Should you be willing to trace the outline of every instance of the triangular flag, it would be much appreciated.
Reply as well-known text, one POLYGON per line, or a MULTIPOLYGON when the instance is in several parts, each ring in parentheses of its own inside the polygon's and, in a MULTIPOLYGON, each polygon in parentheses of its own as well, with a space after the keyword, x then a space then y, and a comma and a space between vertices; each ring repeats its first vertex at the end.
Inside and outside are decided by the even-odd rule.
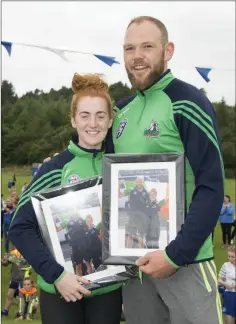
POLYGON ((12 43, 10 42, 5 41, 1 41, 1 45, 3 45, 7 51, 10 57, 11 54, 12 48, 12 43))
POLYGON ((196 69, 202 77, 206 82, 209 82, 210 80, 208 77, 209 72, 213 69, 209 68, 207 68, 195 67, 196 69))
POLYGON ((58 55, 62 59, 67 62, 68 62, 70 61, 66 58, 65 53, 65 51, 63 50, 57 49, 46 47, 40 47, 40 48, 53 52, 53 53, 58 55))
POLYGON ((110 66, 111 66, 115 63, 119 64, 120 63, 116 61, 115 58, 115 57, 106 56, 95 54, 94 55, 94 56, 106 64, 110 66))

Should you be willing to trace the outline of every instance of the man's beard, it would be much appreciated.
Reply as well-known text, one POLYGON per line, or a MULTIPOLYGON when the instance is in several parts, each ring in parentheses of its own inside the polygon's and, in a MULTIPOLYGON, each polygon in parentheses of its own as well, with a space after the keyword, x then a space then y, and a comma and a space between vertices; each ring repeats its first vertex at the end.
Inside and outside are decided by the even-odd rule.
POLYGON ((131 84, 134 88, 138 90, 143 91, 147 89, 157 82, 160 78, 164 71, 165 67, 164 57, 162 57, 161 61, 154 66, 153 70, 151 70, 147 77, 144 80, 140 81, 135 79, 134 75, 131 72, 130 73, 126 67, 127 74, 131 84))

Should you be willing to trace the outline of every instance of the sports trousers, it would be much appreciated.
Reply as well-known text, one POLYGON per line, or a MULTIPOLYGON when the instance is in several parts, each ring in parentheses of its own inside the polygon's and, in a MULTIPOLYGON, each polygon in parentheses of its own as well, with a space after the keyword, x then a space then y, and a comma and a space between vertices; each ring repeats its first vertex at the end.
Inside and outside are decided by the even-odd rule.
POLYGON ((162 279, 153 278, 143 274, 143 283, 136 279, 128 282, 123 288, 123 300, 125 317, 128 324, 219 324, 223 324, 222 317, 222 311, 218 289, 216 270, 213 260, 191 265, 185 267, 181 267, 175 274, 168 278, 162 279))
POLYGON ((122 299, 121 288, 119 289, 102 295, 98 295, 90 298, 83 298, 82 300, 74 302, 67 302, 62 298, 58 295, 50 294, 41 290, 40 293, 40 305, 42 324, 112 324, 120 324, 121 313, 122 309, 122 299))

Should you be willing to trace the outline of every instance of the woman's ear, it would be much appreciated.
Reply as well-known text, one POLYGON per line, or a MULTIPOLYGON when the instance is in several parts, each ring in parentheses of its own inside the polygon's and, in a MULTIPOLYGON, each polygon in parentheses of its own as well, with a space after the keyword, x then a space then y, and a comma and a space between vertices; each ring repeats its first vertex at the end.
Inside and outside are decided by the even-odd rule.
POLYGON ((75 121, 73 117, 71 117, 71 123, 72 127, 76 129, 77 128, 76 125, 75 121))
POLYGON ((112 117, 109 121, 109 124, 108 126, 110 129, 113 123, 113 119, 112 117))

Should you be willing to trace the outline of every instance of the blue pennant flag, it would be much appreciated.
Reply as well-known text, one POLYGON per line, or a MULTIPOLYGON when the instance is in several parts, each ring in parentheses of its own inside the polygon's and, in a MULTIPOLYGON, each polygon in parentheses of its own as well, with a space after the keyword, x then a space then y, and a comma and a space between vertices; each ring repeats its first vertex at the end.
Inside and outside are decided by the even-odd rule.
POLYGON ((209 72, 213 69, 209 68, 207 68, 195 67, 198 72, 206 82, 209 82, 210 80, 208 77, 209 72))
POLYGON ((115 60, 115 57, 106 56, 95 54, 94 55, 94 56, 106 64, 110 66, 111 66, 115 63, 119 64, 119 62, 115 60))
POLYGON ((3 45, 7 51, 10 57, 11 54, 12 48, 12 43, 10 42, 5 41, 1 41, 1 45, 3 45))

